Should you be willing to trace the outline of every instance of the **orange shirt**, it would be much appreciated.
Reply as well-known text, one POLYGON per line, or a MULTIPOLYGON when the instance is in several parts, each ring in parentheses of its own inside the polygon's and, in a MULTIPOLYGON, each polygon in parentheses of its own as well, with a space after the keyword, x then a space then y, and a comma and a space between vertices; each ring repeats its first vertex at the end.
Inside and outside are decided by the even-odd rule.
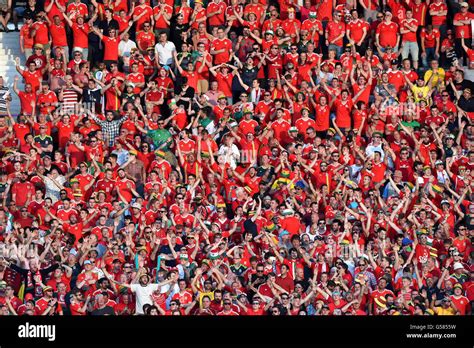
POLYGON ((32 25, 34 30, 36 30, 34 38, 34 43, 37 44, 37 43, 45 45, 49 43, 48 27, 46 23, 36 22, 32 25))
POLYGON ((31 37, 30 36, 31 31, 33 27, 32 26, 23 25, 20 31, 20 37, 23 38, 23 47, 26 48, 32 48, 34 44, 34 39, 31 37))

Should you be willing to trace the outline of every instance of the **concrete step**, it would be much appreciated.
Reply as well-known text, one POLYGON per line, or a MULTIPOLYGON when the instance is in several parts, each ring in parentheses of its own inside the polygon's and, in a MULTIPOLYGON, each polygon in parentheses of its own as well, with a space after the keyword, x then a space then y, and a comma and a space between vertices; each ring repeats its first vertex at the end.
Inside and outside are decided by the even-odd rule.
MULTIPOLYGON (((15 67, 15 58, 20 57, 23 64, 25 62, 24 58, 20 50, 19 41, 19 32, 12 32, 6 33, 0 33, 0 75, 4 77, 5 85, 9 87, 11 91, 12 100, 10 106, 12 114, 17 115, 20 111, 20 101, 17 95, 13 91, 13 85, 15 77, 19 75, 15 67)), ((23 80, 21 77, 18 82, 18 88, 23 91, 24 88, 23 80)), ((14 28, 13 23, 9 23, 8 28, 13 31, 14 28)))
POLYGON ((5 55, 12 56, 17 56, 21 54, 21 50, 18 48, 9 48, 1 44, 0 45, 0 55, 3 56, 7 56, 5 55))

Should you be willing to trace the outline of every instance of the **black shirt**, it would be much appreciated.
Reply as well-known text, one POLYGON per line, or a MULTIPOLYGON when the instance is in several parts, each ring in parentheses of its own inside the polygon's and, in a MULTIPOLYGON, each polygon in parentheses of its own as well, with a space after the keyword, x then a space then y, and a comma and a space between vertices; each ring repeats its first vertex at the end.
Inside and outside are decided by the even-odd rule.
MULTIPOLYGON (((162 254, 171 255, 172 257, 172 252, 169 246, 170 245, 162 245, 158 251, 158 254, 162 254)), ((165 265, 168 267, 175 267, 176 265, 176 260, 172 259, 174 260, 167 260, 165 261, 165 265)), ((179 252, 183 246, 184 245, 176 244, 174 247, 175 252, 179 252)))
POLYGON ((110 29, 114 29, 119 30, 119 26, 118 22, 114 19, 108 21, 104 19, 105 20, 100 21, 99 25, 99 29, 102 29, 104 35, 108 35, 109 28, 110 29))
POLYGON ((180 25, 176 24, 171 32, 170 42, 171 40, 175 45, 177 48, 180 52, 182 44, 186 41, 184 41, 181 36, 181 33, 186 32, 189 30, 189 25, 187 24, 180 25))
POLYGON ((88 88, 85 88, 84 87, 82 97, 83 95, 83 101, 89 103, 98 103, 100 102, 102 97, 100 89, 98 89, 92 90, 88 88))
POLYGON ((111 315, 115 315, 115 313, 112 307, 107 306, 101 309, 97 309, 91 312, 91 315, 96 316, 111 315))
MULTIPOLYGON (((460 82, 459 83, 453 80, 453 83, 456 88, 457 91, 462 91, 466 88, 470 88, 472 93, 474 93, 474 84, 472 81, 465 79, 464 79, 460 82)), ((447 87, 448 94, 449 92, 451 96, 454 96, 454 92, 450 84, 447 87)))
POLYGON ((474 112, 474 98, 472 97, 468 99, 467 99, 463 96, 462 95, 458 101, 458 105, 463 111, 468 112, 474 112))
POLYGON ((183 88, 186 86, 178 85, 177 85, 174 92, 182 98, 191 98, 189 99, 191 100, 187 101, 180 99, 177 101, 177 105, 183 105, 186 111, 188 109, 189 105, 193 98, 195 94, 195 90, 194 88, 189 86, 185 89, 183 88), (180 93, 185 92, 182 94, 180 93))
POLYGON ((36 15, 40 12, 42 11, 42 7, 37 3, 34 7, 26 7, 26 8, 23 14, 23 17, 29 17, 33 19, 33 23, 36 19, 36 15))

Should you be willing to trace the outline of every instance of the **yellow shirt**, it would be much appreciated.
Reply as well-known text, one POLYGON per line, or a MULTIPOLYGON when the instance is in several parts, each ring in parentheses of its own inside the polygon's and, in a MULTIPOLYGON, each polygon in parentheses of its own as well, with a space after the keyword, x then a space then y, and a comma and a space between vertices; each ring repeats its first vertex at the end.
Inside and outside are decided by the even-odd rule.
POLYGON ((454 309, 450 307, 446 309, 445 309, 442 307, 434 307, 434 310, 437 315, 455 315, 455 313, 456 313, 454 309))
POLYGON ((419 102, 423 100, 429 103, 428 98, 430 90, 431 89, 427 86, 419 87, 417 85, 413 85, 412 90, 412 91, 414 95, 414 100, 415 102, 419 102))
POLYGON ((433 76, 432 80, 432 84, 433 88, 439 87, 442 83, 444 83, 445 74, 445 70, 443 68, 439 68, 436 70, 431 69, 425 72, 424 79, 424 80, 426 84, 433 74, 433 72, 435 76, 433 76))
POLYGON ((212 292, 200 292, 199 295, 199 302, 201 310, 203 308, 202 304, 202 300, 204 296, 207 296, 212 300, 210 301, 214 300, 214 291, 210 291, 212 292))

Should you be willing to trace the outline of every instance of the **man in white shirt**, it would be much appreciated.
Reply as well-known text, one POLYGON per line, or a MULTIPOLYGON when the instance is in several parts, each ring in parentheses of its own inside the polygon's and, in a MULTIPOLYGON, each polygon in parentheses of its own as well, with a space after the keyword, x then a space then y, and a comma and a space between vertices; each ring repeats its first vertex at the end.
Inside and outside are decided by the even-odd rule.
POLYGON ((113 279, 110 274, 106 273, 107 278, 113 282, 117 283, 118 285, 130 288, 132 292, 136 294, 136 306, 135 313, 138 315, 144 315, 143 306, 147 304, 153 305, 153 301, 151 295, 156 291, 160 290, 162 287, 171 283, 177 283, 177 273, 173 273, 169 279, 163 282, 159 283, 150 283, 150 276, 146 272, 142 272, 140 269, 136 277, 139 277, 139 281, 137 285, 136 279, 130 284, 124 284, 120 283, 113 279))
POLYGON ((168 41, 166 32, 159 35, 159 42, 155 46, 155 57, 157 64, 162 66, 166 65, 171 66, 173 65, 173 56, 176 52, 176 48, 173 42, 168 41))
POLYGON ((119 55, 122 58, 124 65, 125 72, 129 70, 129 65, 130 57, 134 52, 138 50, 136 43, 134 41, 130 40, 130 36, 128 32, 124 32, 123 35, 118 47, 119 55))

